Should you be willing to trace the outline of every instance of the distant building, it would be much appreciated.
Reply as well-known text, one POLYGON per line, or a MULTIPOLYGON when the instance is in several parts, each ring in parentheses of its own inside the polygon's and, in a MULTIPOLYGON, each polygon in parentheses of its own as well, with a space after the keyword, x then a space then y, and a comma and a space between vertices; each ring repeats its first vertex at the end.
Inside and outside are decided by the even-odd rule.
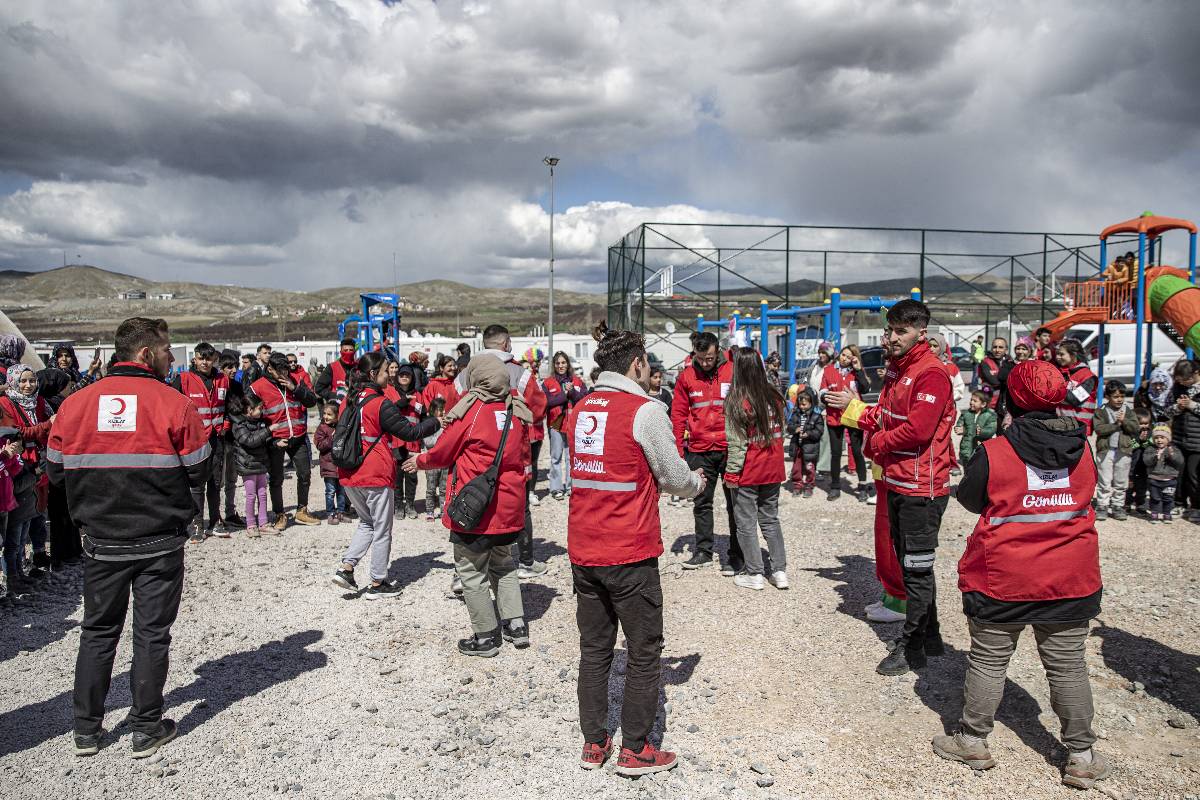
POLYGON ((150 299, 157 300, 172 300, 176 297, 175 293, 171 292, 161 292, 150 295, 150 299))
POLYGON ((270 310, 268 306, 264 304, 259 304, 251 307, 251 310, 257 313, 261 316, 270 316, 270 310))
POLYGON ((131 290, 118 293, 118 299, 127 300, 145 300, 147 296, 145 291, 137 290, 131 290))

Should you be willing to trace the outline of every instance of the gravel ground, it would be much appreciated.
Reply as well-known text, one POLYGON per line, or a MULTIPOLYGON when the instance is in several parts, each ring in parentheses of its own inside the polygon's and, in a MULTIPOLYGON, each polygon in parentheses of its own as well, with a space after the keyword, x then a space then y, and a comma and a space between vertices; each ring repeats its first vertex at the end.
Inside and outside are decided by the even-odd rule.
MULTIPOLYGON (((604 771, 581 772, 574 682, 577 648, 565 539, 566 503, 546 499, 534 511, 539 554, 552 568, 523 589, 534 646, 488 660, 463 658, 453 646, 468 630, 465 608, 448 592, 451 564, 441 523, 410 519, 397 524, 391 576, 407 586, 401 598, 372 604, 334 588, 327 579, 351 532, 350 526, 292 527, 280 538, 213 540, 189 548, 186 584, 167 687, 168 714, 180 722, 180 736, 147 764, 128 758, 128 635, 120 645, 102 753, 88 760, 70 756, 71 689, 80 615, 78 570, 56 575, 41 591, 0 611, 0 797, 113 797, 170 790, 179 798, 241 798, 265 792, 327 798, 421 798, 508 788, 523 797, 898 797, 1043 798, 1077 796, 1058 782, 1063 753, 1032 639, 1026 635, 1014 660, 992 747, 999 767, 982 774, 935 757, 927 741, 957 719, 968 642, 953 569, 975 519, 951 501, 938 560, 944 634, 952 650, 917 677, 883 678, 873 672, 897 626, 871 626, 861 612, 874 597, 871 508, 847 495, 830 504, 821 492, 809 500, 787 497, 782 504, 792 590, 739 590, 712 567, 684 574, 678 562, 691 530, 691 507, 662 506, 667 554, 662 561, 667 636, 660 732, 683 761, 674 772, 630 782, 604 771)), ((1101 522, 1105 602, 1088 647, 1102 750, 1115 764, 1104 793, 1114 797, 1179 798, 1200 795, 1200 592, 1196 526, 1101 522)), ((624 660, 618 654, 612 690, 619 698, 624 660)))

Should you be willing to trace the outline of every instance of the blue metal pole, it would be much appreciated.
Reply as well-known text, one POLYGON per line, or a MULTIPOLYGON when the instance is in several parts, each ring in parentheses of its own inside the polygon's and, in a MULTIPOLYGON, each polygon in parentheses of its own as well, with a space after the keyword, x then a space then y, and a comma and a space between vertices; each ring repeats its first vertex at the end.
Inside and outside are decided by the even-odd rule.
POLYGON ((764 362, 770 352, 769 331, 769 311, 767 299, 760 300, 760 352, 764 362))
POLYGON ((922 298, 921 288, 917 287, 912 287, 910 294, 910 298, 914 300, 920 301, 922 298))
MULTIPOLYGON (((1197 254, 1197 233, 1190 233, 1189 238, 1189 281, 1194 284, 1196 280, 1197 254)), ((1189 360, 1194 358, 1194 353, 1192 348, 1188 347, 1186 350, 1186 356, 1189 360)), ((1187 332, 1179 332, 1183 335, 1187 332)))
MULTIPOLYGON (((1098 395, 1103 396, 1104 376, 1104 366, 1106 350, 1105 345, 1105 327, 1104 323, 1100 323, 1098 337, 1098 357, 1097 361, 1098 395)), ((1100 241, 1100 254, 1099 258, 1100 268, 1103 269, 1107 267, 1107 240, 1103 237, 1100 241)), ((1137 388, 1135 384, 1134 391, 1137 388)))
POLYGON ((830 311, 829 315, 830 333, 830 338, 833 343, 835 354, 840 353, 842 348, 841 339, 841 295, 840 288, 834 287, 830 293, 830 311))
POLYGON ((786 358, 788 382, 790 384, 794 377, 797 343, 797 322, 794 315, 790 322, 788 330, 788 350, 786 358))
POLYGON ((1138 265, 1137 288, 1137 302, 1135 312, 1135 323, 1136 327, 1135 342, 1135 357, 1134 390, 1140 387, 1142 382, 1143 360, 1142 346, 1143 342, 1143 330, 1145 311, 1145 283, 1144 276, 1146 260, 1147 240, 1145 232, 1138 235, 1138 265))

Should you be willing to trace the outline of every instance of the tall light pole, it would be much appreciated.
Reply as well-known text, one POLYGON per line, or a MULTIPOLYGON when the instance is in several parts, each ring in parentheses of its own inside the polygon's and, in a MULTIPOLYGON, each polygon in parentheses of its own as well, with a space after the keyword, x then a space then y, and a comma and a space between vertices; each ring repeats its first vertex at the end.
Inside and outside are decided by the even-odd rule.
POLYGON ((550 186, 551 190, 550 207, 550 238, 549 261, 549 302, 548 325, 548 349, 547 356, 553 359, 554 349, 554 264, 555 260, 554 247, 555 184, 554 179, 554 169, 561 159, 547 155, 543 160, 550 170, 550 186))

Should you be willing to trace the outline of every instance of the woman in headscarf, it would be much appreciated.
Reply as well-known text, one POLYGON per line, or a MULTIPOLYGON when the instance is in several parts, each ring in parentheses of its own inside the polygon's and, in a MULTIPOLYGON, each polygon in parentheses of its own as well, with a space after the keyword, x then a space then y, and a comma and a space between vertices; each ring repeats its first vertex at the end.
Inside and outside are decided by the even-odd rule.
POLYGON ((50 563, 46 548, 45 525, 32 525, 34 518, 39 516, 37 490, 39 482, 44 480, 43 454, 48 438, 53 418, 48 403, 39 395, 37 377, 29 366, 21 363, 14 363, 7 368, 7 385, 0 401, 0 427, 16 429, 14 437, 22 442, 22 470, 13 476, 13 489, 17 507, 9 512, 4 537, 4 558, 10 586, 19 590, 23 578, 24 544, 32 526, 34 559, 30 577, 41 577, 50 563))
POLYGON ((1152 425, 1162 422, 1171 423, 1170 408, 1173 404, 1171 398, 1173 383, 1170 373, 1162 367, 1157 367, 1152 370, 1148 381, 1136 390, 1134 397, 1134 408, 1147 410, 1152 415, 1152 425))
POLYGON ((14 334, 0 334, 0 383, 7 383, 7 370, 22 360, 26 347, 26 340, 14 334))
POLYGON ((73 347, 66 344, 60 344, 53 349, 49 366, 64 371, 70 378, 68 385, 60 392, 55 392, 64 398, 76 390, 82 388, 92 382, 98 377, 102 363, 99 357, 98 351, 86 373, 81 373, 78 359, 73 347))
POLYGON ((1014 354, 1014 363, 1020 363, 1032 358, 1036 347, 1033 339, 1028 336, 1023 336, 1018 339, 1014 346, 1013 352, 1014 354))
POLYGON ((442 522, 450 531, 457 573, 464 586, 463 594, 473 629, 472 636, 457 642, 460 653, 470 656, 493 657, 499 652, 502 639, 520 648, 529 646, 529 631, 525 621, 519 580, 511 549, 525 525, 528 430, 534 418, 521 397, 512 395, 506 365, 493 355, 484 353, 475 356, 461 375, 467 391, 446 416, 447 425, 432 450, 409 458, 402 467, 406 472, 453 467, 446 493, 442 522), (461 488, 491 467, 499 451, 501 455, 493 495, 478 524, 470 530, 463 529, 450 515, 451 507, 461 488), (512 416, 506 437, 504 431, 509 412, 512 416))

